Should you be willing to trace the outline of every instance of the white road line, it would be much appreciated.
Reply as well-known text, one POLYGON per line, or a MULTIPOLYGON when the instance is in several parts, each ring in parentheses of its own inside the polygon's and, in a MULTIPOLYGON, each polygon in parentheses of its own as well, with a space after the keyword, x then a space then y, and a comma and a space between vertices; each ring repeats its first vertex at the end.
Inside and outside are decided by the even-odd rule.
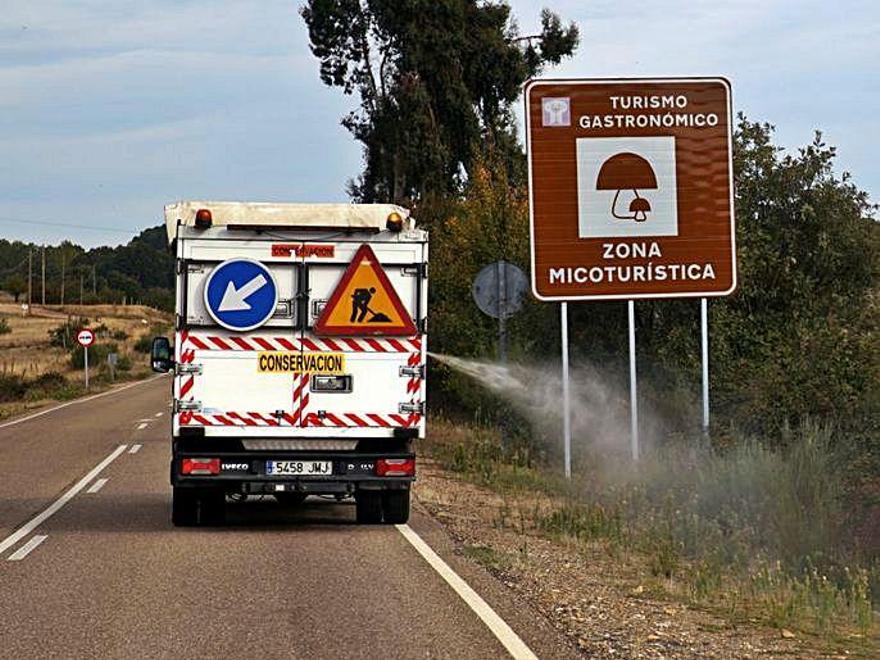
POLYGON ((93 494, 99 492, 108 481, 108 478, 100 478, 95 481, 92 485, 86 492, 89 494, 93 494))
POLYGON ((537 656, 496 612, 485 601, 479 594, 475 591, 443 561, 417 533, 405 524, 395 526, 404 537, 429 564, 465 602, 490 630, 507 650, 512 657, 518 660, 537 660, 537 656))
POLYGON ((123 444, 118 446, 111 454, 104 459, 79 481, 44 510, 0 542, 0 555, 30 533, 62 508, 75 496, 90 483, 112 462, 127 449, 127 445, 123 444))
POLYGON ((19 561, 23 559, 32 551, 42 543, 47 537, 47 535, 34 535, 28 542, 7 558, 7 561, 19 561))
POLYGON ((155 414, 156 419, 157 418, 161 417, 164 413, 163 412, 159 412, 155 414))
POLYGON ((132 445, 128 452, 130 454, 136 454, 142 448, 142 444, 135 444, 133 445, 132 445))
POLYGON ((0 429, 16 425, 70 406, 86 402, 123 391, 142 384, 154 381, 155 379, 163 377, 166 374, 161 374, 150 378, 126 385, 87 397, 73 400, 24 417, 19 418, 0 424, 0 429))
POLYGON ((137 428, 137 430, 142 430, 146 428, 147 427, 147 423, 140 423, 137 428))

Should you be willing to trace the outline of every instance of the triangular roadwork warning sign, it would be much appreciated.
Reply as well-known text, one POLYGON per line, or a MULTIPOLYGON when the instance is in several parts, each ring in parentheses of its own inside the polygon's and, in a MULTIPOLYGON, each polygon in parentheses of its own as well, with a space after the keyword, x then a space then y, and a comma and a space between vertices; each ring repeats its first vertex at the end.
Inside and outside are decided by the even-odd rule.
POLYGON ((415 335, 417 331, 414 323, 369 245, 365 244, 359 248, 314 326, 314 332, 319 335, 415 335))

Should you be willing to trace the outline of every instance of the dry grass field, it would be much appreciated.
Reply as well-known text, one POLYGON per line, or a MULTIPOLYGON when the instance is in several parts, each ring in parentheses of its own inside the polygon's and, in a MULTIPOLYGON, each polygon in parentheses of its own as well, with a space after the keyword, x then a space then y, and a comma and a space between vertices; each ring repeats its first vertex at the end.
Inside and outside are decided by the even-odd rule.
MULTIPOLYGON (((32 382, 47 373, 61 374, 70 387, 65 396, 75 396, 83 381, 83 370, 72 368, 70 349, 51 345, 51 332, 68 321, 83 317, 88 319, 88 327, 97 330, 97 345, 115 345, 118 356, 125 369, 117 371, 116 380, 142 377, 149 372, 148 355, 135 349, 136 343, 159 332, 166 333, 170 331, 171 315, 143 306, 102 305, 33 306, 26 317, 21 305, 10 302, 0 302, 0 322, 5 321, 11 331, 0 335, 0 377, 12 382, 32 382)), ((45 402, 45 397, 31 395, 22 397, 8 395, 0 406, 0 418, 45 402), (24 401, 14 401, 21 397, 24 401)), ((109 381, 109 372, 104 358, 98 363, 92 361, 90 371, 92 388, 106 386, 109 381)))

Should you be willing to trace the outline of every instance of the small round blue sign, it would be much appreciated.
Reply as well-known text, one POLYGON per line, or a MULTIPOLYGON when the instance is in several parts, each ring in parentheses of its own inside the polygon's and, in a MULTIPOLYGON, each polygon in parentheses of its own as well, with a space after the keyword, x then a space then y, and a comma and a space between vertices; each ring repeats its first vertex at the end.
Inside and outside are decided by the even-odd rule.
POLYGON ((204 301, 210 315, 220 325, 230 330, 242 332, 252 330, 262 325, 274 314, 278 301, 278 288, 273 276, 266 266, 254 260, 242 258, 228 260, 218 265, 208 276, 204 290, 204 301))

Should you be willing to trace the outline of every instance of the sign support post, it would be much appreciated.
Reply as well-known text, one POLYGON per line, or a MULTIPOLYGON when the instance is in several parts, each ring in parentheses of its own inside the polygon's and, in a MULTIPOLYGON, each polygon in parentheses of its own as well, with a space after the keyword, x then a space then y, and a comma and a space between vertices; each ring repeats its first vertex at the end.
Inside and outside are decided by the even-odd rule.
POLYGON ((565 478, 571 480, 571 431, 569 361, 568 318, 567 302, 561 302, 561 335, 562 369, 563 411, 564 466, 565 478))
POLYGON ((701 320, 702 376, 702 398, 703 410, 702 427, 704 436, 708 439, 710 418, 709 401, 709 359, 707 298, 701 298, 701 320))
POLYGON ((639 460, 638 412, 637 381, 635 323, 635 304, 633 300, 628 300, 629 349, 630 371, 630 401, 631 423, 631 451, 633 460, 639 460))
POLYGON ((495 263, 497 282, 497 291, 499 310, 498 320, 499 322, 499 360, 502 365, 507 365, 507 331, 506 327, 507 303, 506 262, 499 261, 495 263))
POLYGON ((82 328, 77 332, 76 339, 79 344, 83 347, 84 355, 84 381, 85 389, 87 392, 89 388, 88 353, 88 348, 95 342, 95 335, 93 331, 87 328, 82 328))

